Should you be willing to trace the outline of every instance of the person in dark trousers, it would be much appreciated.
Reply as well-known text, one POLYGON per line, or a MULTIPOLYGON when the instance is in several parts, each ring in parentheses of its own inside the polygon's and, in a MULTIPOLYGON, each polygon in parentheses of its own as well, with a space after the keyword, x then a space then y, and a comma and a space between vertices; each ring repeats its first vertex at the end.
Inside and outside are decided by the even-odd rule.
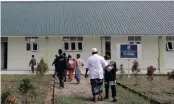
POLYGON ((109 66, 110 67, 105 68, 104 78, 105 84, 105 99, 109 99, 109 87, 111 86, 112 95, 113 101, 114 102, 118 101, 117 100, 116 95, 116 70, 117 72, 116 62, 110 60, 110 56, 108 55, 107 55, 104 57, 107 62, 108 62, 109 66))
MULTIPOLYGON (((64 82, 66 82, 67 77, 66 79, 67 73, 67 66, 64 72, 65 76, 64 82)), ((63 53, 63 55, 66 59, 67 61, 67 58, 66 53, 63 53)))
POLYGON ((60 48, 58 52, 59 54, 60 55, 56 58, 55 63, 57 76, 59 79, 60 84, 59 88, 64 88, 64 72, 67 66, 66 60, 67 59, 63 56, 62 51, 60 48))
POLYGON ((32 73, 34 73, 35 68, 34 67, 36 64, 36 58, 35 60, 34 55, 32 55, 32 58, 29 63, 29 68, 31 66, 32 73))
POLYGON ((54 64, 55 68, 55 71, 52 77, 55 77, 56 73, 56 69, 55 62, 57 57, 58 59, 58 55, 55 55, 55 58, 52 64, 52 67, 54 64))

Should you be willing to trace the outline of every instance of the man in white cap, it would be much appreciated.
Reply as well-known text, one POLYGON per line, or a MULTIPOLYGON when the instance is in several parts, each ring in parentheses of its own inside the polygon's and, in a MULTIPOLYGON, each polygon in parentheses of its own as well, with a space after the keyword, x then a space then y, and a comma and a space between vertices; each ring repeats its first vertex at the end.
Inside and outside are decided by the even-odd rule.
POLYGON ((108 64, 102 56, 98 55, 98 52, 96 48, 92 48, 92 56, 90 56, 87 62, 87 65, 85 77, 86 79, 88 76, 87 74, 89 69, 90 79, 91 85, 93 97, 92 101, 96 102, 98 99, 102 100, 102 96, 101 94, 103 91, 103 85, 104 73, 103 68, 107 67, 108 65, 108 64))

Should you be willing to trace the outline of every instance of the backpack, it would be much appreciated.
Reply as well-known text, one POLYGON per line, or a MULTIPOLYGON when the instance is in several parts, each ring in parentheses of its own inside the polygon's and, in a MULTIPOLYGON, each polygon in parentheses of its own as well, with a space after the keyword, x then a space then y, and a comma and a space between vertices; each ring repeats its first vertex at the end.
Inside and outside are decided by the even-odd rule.
POLYGON ((70 69, 74 69, 75 67, 75 63, 71 58, 68 62, 68 68, 70 69))

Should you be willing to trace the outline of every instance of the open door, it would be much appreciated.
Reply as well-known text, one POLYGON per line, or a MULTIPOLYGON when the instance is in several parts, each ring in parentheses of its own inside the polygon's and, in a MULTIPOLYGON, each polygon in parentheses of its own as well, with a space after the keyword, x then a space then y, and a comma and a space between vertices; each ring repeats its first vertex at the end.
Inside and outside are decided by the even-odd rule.
POLYGON ((8 65, 7 61, 8 63, 7 59, 8 47, 8 42, 1 41, 1 69, 5 70, 4 69, 6 70, 7 68, 7 63, 8 65))

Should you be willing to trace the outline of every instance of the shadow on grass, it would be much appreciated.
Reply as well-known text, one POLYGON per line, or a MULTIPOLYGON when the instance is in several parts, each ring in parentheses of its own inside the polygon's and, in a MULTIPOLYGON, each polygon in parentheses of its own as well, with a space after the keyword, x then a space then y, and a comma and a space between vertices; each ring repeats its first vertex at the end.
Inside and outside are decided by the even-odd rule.
POLYGON ((85 97, 83 96, 75 95, 74 98, 75 98, 82 101, 90 101, 90 98, 85 97))

